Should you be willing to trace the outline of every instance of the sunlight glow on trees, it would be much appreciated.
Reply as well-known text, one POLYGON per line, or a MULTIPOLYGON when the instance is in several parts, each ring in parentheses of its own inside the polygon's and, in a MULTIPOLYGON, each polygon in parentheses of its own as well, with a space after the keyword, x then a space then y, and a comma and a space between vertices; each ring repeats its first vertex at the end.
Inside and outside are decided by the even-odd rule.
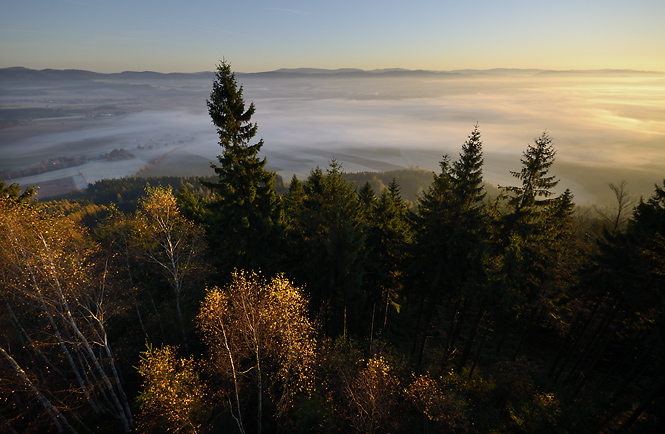
POLYGON ((295 287, 282 275, 269 280, 255 273, 235 271, 230 284, 223 288, 213 288, 209 290, 197 319, 210 355, 209 369, 214 377, 232 386, 233 390, 227 398, 238 427, 243 432, 247 416, 245 410, 244 398, 252 395, 257 409, 256 418, 260 433, 263 416, 263 407, 266 403, 278 418, 288 412, 296 395, 307 392, 312 385, 311 369, 315 354, 314 330, 307 317, 305 300, 300 289, 295 287))

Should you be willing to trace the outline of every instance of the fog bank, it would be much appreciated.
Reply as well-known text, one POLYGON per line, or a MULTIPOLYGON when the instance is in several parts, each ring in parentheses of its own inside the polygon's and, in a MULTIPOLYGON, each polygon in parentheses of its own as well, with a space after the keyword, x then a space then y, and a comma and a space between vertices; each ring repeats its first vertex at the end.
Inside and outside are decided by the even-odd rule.
MULTIPOLYGON (((561 178, 560 189, 571 188, 578 203, 606 201, 611 195, 607 183, 627 179, 629 191, 650 196, 654 184, 665 178, 665 107, 665 76, 658 74, 604 72, 582 73, 520 73, 507 71, 490 73, 446 74, 361 75, 237 74, 247 102, 255 102, 259 136, 265 139, 264 151, 269 167, 288 179, 294 174, 303 179, 316 165, 324 167, 332 157, 341 161, 346 171, 378 171, 414 167, 436 170, 443 153, 456 158, 461 146, 477 122, 480 126, 485 154, 484 174, 488 182, 503 185, 514 183, 508 171, 520 169, 520 157, 529 142, 546 130, 553 137, 558 159, 551 171, 561 178)), ((34 81, 3 80, 0 84, 0 106, 5 120, 8 113, 29 114, 31 109, 39 108, 65 116, 30 121, 0 130, 1 170, 24 168, 41 161, 65 156, 90 157, 89 163, 14 180, 25 186, 47 180, 79 176, 89 183, 104 178, 130 176, 142 170, 145 175, 212 175, 209 165, 220 152, 215 131, 207 115, 206 100, 212 85, 211 76, 175 79, 129 78, 108 80, 34 81), (124 149, 135 158, 114 162, 100 157, 114 149, 124 149)))

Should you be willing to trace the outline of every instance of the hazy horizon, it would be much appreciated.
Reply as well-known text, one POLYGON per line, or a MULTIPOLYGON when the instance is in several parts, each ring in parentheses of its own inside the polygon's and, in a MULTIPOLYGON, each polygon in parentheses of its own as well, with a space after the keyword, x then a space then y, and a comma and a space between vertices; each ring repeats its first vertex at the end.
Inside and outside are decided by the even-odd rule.
POLYGON ((209 71, 222 57, 232 61, 235 71, 255 72, 297 67, 381 69, 397 67, 409 69, 438 70, 509 68, 532 68, 558 70, 583 69, 626 69, 665 71, 665 28, 662 24, 665 3, 651 0, 592 2, 561 0, 553 7, 550 3, 519 0, 504 2, 481 0, 466 2, 447 2, 420 0, 409 2, 362 2, 343 0, 332 3, 293 0, 222 3, 209 0, 167 4, 155 1, 99 3, 91 0, 30 0, 4 2, 0 16, 1 49, 0 68, 21 65, 32 69, 69 68, 107 72, 128 71, 188 72, 209 71))
MULTIPOLYGON (((407 68, 395 66, 370 69, 351 67, 325 68, 303 65, 298 66, 252 71, 233 70, 237 76, 250 75, 259 75, 271 73, 300 74, 313 76, 319 74, 329 75, 358 72, 363 73, 380 74, 386 72, 405 72, 445 74, 487 74, 485 73, 504 75, 533 75, 539 73, 612 73, 665 74, 665 70, 656 70, 633 68, 614 68, 608 67, 586 68, 558 68, 506 67, 467 68, 453 69, 437 69, 407 68)), ((48 66, 41 68, 18 65, 2 66, 0 70, 24 69, 41 72, 50 71, 57 71, 68 72, 75 71, 112 76, 129 73, 144 74, 155 74, 163 76, 176 75, 214 74, 216 68, 212 67, 207 69, 194 71, 176 70, 121 69, 110 71, 106 71, 83 68, 57 68, 48 66)), ((211 66, 216 66, 225 59, 221 59, 212 63, 211 66)))

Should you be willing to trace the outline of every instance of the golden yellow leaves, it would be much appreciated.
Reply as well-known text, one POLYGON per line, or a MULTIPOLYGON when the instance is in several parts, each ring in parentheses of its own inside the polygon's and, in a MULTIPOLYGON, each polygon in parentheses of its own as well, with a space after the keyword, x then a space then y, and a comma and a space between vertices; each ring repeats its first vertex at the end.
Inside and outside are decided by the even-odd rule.
POLYGON ((165 346, 159 349, 154 349, 150 346, 142 355, 138 371, 143 378, 143 389, 138 398, 141 408, 141 413, 138 419, 140 424, 145 427, 156 427, 155 421, 162 419, 168 420, 167 430, 174 432, 195 432, 199 430, 206 411, 206 397, 205 388, 200 380, 192 358, 183 359, 177 357, 175 347, 165 346))
POLYGON ((315 347, 314 330, 306 316, 306 303, 299 288, 294 287, 285 277, 280 275, 269 280, 256 273, 235 271, 231 283, 223 289, 213 288, 209 290, 198 317, 198 324, 209 347, 211 367, 215 374, 234 382, 239 389, 258 388, 265 391, 279 415, 288 409, 295 395, 306 390, 310 384, 311 371, 315 358, 315 347))

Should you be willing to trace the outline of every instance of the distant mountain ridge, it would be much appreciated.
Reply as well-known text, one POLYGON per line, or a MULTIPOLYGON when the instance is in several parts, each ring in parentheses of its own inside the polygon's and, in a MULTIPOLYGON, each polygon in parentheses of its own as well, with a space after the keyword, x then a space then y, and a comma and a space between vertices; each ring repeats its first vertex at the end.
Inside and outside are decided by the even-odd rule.
POLYGON ((192 78, 204 78, 208 76, 212 78, 213 72, 185 73, 163 73, 148 71, 139 72, 135 71, 127 71, 119 73, 101 73, 84 70, 72 69, 61 70, 51 69, 36 70, 23 67, 0 68, 0 81, 5 80, 19 80, 23 81, 44 80, 57 80, 61 81, 72 80, 88 80, 127 79, 169 79, 192 78))
MULTIPOLYGON (((399 76, 446 75, 483 75, 506 76, 561 75, 580 75, 601 74, 605 75, 630 74, 664 74, 656 71, 624 70, 607 69, 597 70, 552 70, 508 68, 498 68, 482 70, 478 69, 466 69, 447 71, 423 70, 412 70, 400 68, 392 68, 369 70, 353 68, 327 69, 315 68, 283 68, 278 70, 254 73, 235 73, 239 76, 355 76, 399 76)), ((126 71, 118 73, 101 73, 84 70, 72 69, 59 70, 55 69, 36 70, 23 67, 11 67, 9 68, 0 68, 0 81, 71 80, 84 80, 143 79, 147 80, 208 78, 212 79, 214 72, 207 71, 195 73, 164 73, 149 71, 126 71)))

